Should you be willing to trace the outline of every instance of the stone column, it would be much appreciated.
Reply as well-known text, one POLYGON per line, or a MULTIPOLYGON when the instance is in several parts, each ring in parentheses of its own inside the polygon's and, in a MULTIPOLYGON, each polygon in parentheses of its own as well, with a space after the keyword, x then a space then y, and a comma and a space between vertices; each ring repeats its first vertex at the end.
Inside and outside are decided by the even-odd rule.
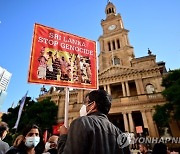
POLYGON ((128 81, 125 82, 126 88, 127 96, 130 96, 129 85, 128 86, 128 81))
POLYGON ((107 91, 109 95, 111 95, 111 91, 109 83, 107 86, 107 91))
POLYGON ((107 91, 106 85, 103 86, 105 91, 107 91))
POLYGON ((117 50, 118 49, 117 40, 118 39, 113 40, 115 41, 115 49, 117 50))
POLYGON ((100 44, 101 44, 100 49, 102 51, 106 50, 104 48, 104 41, 101 41, 100 44))
POLYGON ((129 127, 127 117, 126 112, 121 113, 123 114, 124 125, 125 131, 129 132, 129 127))
POLYGON ((180 137, 180 129, 179 129, 177 121, 173 119, 172 118, 169 122, 169 124, 172 134, 173 137, 180 137))
POLYGON ((149 133, 151 137, 158 137, 158 134, 154 124, 153 118, 152 117, 152 113, 150 109, 146 111, 146 115, 149 127, 149 133))
POLYGON ((141 93, 138 80, 136 79, 135 81, 137 93, 139 96, 141 93))
POLYGON ((121 82, 123 93, 123 97, 127 96, 126 95, 125 87, 124 82, 121 82))
POLYGON ((63 101, 59 101, 58 104, 58 123, 64 122, 64 114, 65 102, 63 98, 61 97, 59 98, 63 101), (63 109, 63 110, 62 111, 62 109, 63 109))
MULTIPOLYGON (((156 131, 156 136, 159 137, 159 133, 157 125, 155 121, 152 122, 154 122, 154 126, 156 131)), ((155 109, 152 109, 152 117, 154 115, 155 111, 155 109)))
POLYGON ((161 92, 163 90, 161 86, 161 82, 163 82, 159 80, 161 79, 157 78, 155 80, 157 88, 156 92, 161 92))
POLYGON ((77 98, 77 102, 78 102, 82 103, 83 101, 83 90, 79 90, 77 98))
POLYGON ((149 129, 147 119, 145 112, 145 110, 142 110, 141 113, 143 121, 144 127, 144 128, 148 128, 149 131, 149 129))
POLYGON ((127 35, 125 33, 124 38, 125 45, 128 45, 127 35))
POLYGON ((129 112, 128 115, 129 120, 130 132, 134 132, 135 130, 134 131, 135 127, 134 129, 134 124, 132 116, 132 112, 129 112))
POLYGON ((142 79, 138 79, 138 83, 141 94, 144 94, 145 92, 143 84, 142 79))

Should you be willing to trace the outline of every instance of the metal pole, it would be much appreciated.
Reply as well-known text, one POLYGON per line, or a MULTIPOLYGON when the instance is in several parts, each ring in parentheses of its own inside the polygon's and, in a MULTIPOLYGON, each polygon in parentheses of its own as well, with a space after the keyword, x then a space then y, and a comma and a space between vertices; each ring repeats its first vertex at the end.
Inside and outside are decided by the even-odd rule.
POLYGON ((65 108, 64 121, 64 125, 67 129, 68 127, 69 123, 68 125, 68 119, 69 105, 69 89, 70 88, 66 87, 65 94, 65 108))

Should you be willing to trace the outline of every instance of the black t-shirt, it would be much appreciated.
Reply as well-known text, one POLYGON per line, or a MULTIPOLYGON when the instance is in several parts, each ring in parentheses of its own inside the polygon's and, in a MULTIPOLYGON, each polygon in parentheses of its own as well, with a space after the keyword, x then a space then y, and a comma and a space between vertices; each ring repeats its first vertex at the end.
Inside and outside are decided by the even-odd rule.
POLYGON ((50 149, 46 152, 49 152, 51 154, 57 154, 57 149, 53 148, 51 149, 50 149))

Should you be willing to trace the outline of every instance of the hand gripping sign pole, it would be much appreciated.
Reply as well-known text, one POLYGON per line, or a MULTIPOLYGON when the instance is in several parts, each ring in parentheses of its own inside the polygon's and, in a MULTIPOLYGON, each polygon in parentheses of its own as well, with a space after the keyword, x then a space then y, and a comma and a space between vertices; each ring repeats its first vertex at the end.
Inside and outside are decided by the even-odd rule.
POLYGON ((67 129, 68 127, 68 117, 69 103, 69 89, 67 86, 65 89, 65 108, 64 121, 64 125, 67 129))

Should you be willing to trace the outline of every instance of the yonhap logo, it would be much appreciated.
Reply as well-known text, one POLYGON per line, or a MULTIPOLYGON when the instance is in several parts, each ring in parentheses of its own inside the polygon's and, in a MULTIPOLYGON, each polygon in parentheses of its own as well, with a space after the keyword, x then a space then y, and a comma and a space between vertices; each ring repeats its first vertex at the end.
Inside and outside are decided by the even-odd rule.
POLYGON ((162 143, 166 143, 165 144, 167 143, 178 144, 180 143, 180 137, 159 137, 161 138, 153 137, 135 137, 133 133, 124 133, 120 134, 117 138, 117 142, 120 148, 123 148, 131 144, 143 143, 148 144, 162 143))
POLYGON ((129 135, 127 133, 124 133, 120 134, 117 138, 117 142, 120 148, 123 148, 129 145, 131 141, 129 135))

